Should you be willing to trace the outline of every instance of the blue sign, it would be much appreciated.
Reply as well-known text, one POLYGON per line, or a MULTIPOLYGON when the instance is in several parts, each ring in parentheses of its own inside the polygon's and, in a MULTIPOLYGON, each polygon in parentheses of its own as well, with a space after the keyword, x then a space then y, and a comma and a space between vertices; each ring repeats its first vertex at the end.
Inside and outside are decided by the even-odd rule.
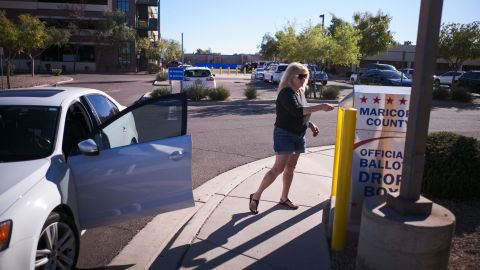
POLYGON ((169 68, 168 69, 168 79, 171 80, 178 80, 182 81, 184 77, 184 68, 182 67, 171 67, 169 68))

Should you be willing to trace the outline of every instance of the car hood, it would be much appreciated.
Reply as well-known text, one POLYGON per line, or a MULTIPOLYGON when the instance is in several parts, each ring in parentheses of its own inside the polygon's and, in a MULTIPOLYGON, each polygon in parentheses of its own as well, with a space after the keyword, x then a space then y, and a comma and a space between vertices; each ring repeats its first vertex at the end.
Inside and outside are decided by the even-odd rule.
POLYGON ((412 82, 412 80, 410 79, 402 79, 404 80, 398 79, 386 79, 388 80, 397 84, 397 85, 410 86, 411 86, 412 82))
POLYGON ((0 214, 1 214, 23 195, 45 176, 49 168, 50 162, 48 159, 40 159, 36 160, 18 162, 0 163, 0 171, 2 175, 0 179, 0 214))

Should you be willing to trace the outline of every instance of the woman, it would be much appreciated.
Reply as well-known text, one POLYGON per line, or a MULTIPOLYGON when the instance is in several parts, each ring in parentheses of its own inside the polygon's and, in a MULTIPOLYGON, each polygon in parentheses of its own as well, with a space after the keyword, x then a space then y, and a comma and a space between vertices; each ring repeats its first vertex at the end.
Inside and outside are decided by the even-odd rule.
POLYGON ((277 176, 283 172, 283 188, 279 203, 291 209, 296 209, 299 207, 290 200, 288 196, 293 177, 294 170, 300 154, 305 152, 305 133, 308 127, 313 132, 313 136, 317 136, 319 132, 318 126, 309 121, 311 113, 318 111, 329 111, 333 109, 333 106, 326 104, 321 104, 311 105, 307 104, 304 93, 308 83, 309 75, 308 69, 302 64, 293 62, 288 66, 282 78, 277 91, 279 91, 276 102, 276 118, 274 132, 274 149, 276 153, 276 157, 274 165, 266 174, 256 192, 250 195, 249 208, 253 214, 258 214, 258 209, 259 201, 264 190, 273 183, 277 176))

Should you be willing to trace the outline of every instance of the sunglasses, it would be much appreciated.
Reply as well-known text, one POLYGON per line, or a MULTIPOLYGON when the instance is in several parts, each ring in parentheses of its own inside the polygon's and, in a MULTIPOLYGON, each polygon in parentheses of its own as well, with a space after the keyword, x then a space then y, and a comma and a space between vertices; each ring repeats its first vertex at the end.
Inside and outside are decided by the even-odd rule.
POLYGON ((298 74, 297 77, 299 80, 302 80, 307 78, 308 76, 308 74, 298 74))

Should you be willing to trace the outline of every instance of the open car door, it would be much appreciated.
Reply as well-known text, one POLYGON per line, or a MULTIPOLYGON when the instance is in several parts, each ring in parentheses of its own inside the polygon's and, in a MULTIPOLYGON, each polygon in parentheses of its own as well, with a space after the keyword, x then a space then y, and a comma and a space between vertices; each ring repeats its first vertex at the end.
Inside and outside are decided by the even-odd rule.
POLYGON ((187 113, 187 102, 184 94, 176 94, 151 99, 135 104, 110 118, 95 130, 91 139, 79 143, 79 147, 83 154, 69 157, 68 161, 76 187, 77 206, 80 225, 82 229, 109 224, 133 218, 165 212, 193 206, 192 181, 191 171, 192 145, 191 135, 186 135, 187 113))

